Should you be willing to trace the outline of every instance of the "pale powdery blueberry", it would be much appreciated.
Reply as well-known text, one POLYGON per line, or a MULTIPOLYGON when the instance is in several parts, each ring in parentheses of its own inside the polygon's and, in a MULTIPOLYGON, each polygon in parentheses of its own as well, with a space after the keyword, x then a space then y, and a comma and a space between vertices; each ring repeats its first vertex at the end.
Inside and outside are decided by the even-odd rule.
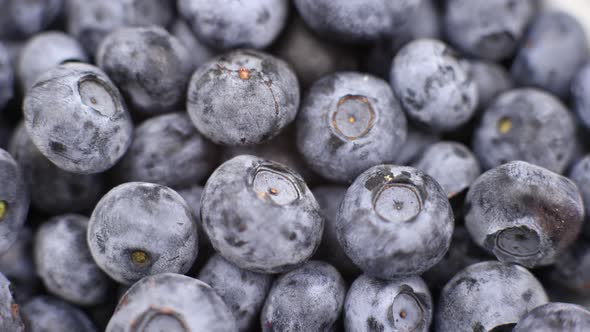
POLYGON ((16 240, 21 229, 22 229, 28 213, 30 200, 26 181, 20 167, 10 154, 4 150, 0 148, 0 254, 6 252, 16 240))
POLYGON ((559 332, 563 331, 574 332, 586 332, 590 327, 590 312, 585 308, 578 305, 567 303, 559 303, 553 302, 535 308, 523 317, 514 328, 513 332, 528 332, 532 331, 539 332, 559 332))
POLYGON ((97 264, 111 277, 121 283, 130 284, 146 276, 166 272, 185 273, 189 270, 197 256, 198 246, 197 226, 193 219, 191 211, 182 197, 170 188, 155 184, 139 182, 132 182, 117 186, 106 194, 95 207, 89 222, 87 238, 91 253, 97 264))
POLYGON ((581 69, 575 77, 572 83, 571 89, 571 93, 573 102, 573 108, 581 122, 582 125, 587 128, 590 128, 590 63, 581 69))
POLYGON ((16 241, 4 254, 0 255, 0 273, 10 280, 14 289, 14 295, 17 303, 23 303, 28 300, 36 294, 40 284, 35 269, 33 258, 33 232, 29 227, 25 227, 20 231, 16 241))
POLYGON ((219 295, 208 285, 199 280, 174 273, 164 273, 146 277, 137 282, 124 294, 106 328, 106 332, 168 331, 238 332, 234 317, 219 295))
POLYGON ((4 331, 19 332, 23 332, 25 327, 19 311, 19 307, 16 303, 11 289, 12 286, 9 280, 1 273, 0 274, 0 330, 4 331))
POLYGON ((12 39, 17 40, 25 38, 43 30, 51 24, 62 11, 63 0, 1 0, 2 14, 0 17, 0 38, 5 39, 12 39))
POLYGON ((49 296, 38 296, 25 303, 22 307, 22 315, 26 328, 26 332, 76 332, 80 331, 89 332, 97 332, 98 330, 85 313, 79 309, 65 302, 49 296))
POLYGON ((473 60, 463 60, 462 63, 470 73, 478 89, 478 105, 479 109, 485 109, 498 95, 511 89, 514 84, 510 75, 505 68, 498 64, 492 62, 473 60))
POLYGON ((73 173, 88 174, 102 172, 112 167, 124 154, 131 142, 133 129, 132 121, 118 90, 105 73, 98 68, 87 64, 77 63, 66 63, 49 70, 40 76, 35 84, 28 92, 23 103, 25 125, 33 142, 41 153, 60 168, 73 173))
POLYGON ((413 276, 386 281, 363 275, 354 281, 347 294, 344 309, 344 327, 347 332, 377 331, 384 332, 428 332, 431 323, 433 314, 433 305, 431 295, 424 281, 419 276, 413 276))
POLYGON ((574 163, 569 172, 568 177, 575 183, 579 190, 584 204, 585 216, 585 221, 583 224, 583 231, 586 236, 590 237, 590 168, 590 155, 584 156, 575 163, 574 163))
POLYGON ((191 60, 194 68, 197 68, 208 61, 215 56, 217 52, 197 38, 187 23, 183 19, 179 18, 174 21, 174 22, 170 28, 170 32, 178 41, 184 45, 190 55, 191 60))

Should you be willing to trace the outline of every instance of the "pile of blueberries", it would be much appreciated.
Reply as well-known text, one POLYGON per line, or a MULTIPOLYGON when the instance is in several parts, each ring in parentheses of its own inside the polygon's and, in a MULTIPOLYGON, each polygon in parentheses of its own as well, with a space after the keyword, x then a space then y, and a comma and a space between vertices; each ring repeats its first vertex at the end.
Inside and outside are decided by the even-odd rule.
POLYGON ((590 44, 581 24, 567 13, 546 10, 538 0, 0 0, 0 332, 218 332, 278 331, 415 332, 590 331, 590 113, 590 44))

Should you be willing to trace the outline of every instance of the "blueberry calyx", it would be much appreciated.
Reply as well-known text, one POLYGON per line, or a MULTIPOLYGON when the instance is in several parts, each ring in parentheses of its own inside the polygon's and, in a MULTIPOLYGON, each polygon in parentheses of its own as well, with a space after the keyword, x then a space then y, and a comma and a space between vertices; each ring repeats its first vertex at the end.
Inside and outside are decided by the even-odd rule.
POLYGON ((336 110, 331 117, 331 123, 333 128, 336 133, 347 140, 352 141, 364 136, 370 131, 373 126, 375 119, 375 112, 367 97, 359 95, 346 95, 339 99, 336 110))

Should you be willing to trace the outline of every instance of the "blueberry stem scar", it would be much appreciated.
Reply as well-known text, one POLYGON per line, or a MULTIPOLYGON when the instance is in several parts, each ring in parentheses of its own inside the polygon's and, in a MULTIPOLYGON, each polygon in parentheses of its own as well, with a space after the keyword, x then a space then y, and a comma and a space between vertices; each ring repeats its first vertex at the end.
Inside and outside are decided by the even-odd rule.
POLYGON ((7 207, 6 201, 0 200, 0 221, 3 220, 4 217, 6 213, 7 207))
MULTIPOLYGON (((332 115, 332 126, 336 132, 348 140, 352 141, 357 139, 365 135, 370 131, 373 126, 375 118, 375 113, 372 106, 367 98, 363 96, 357 95, 347 95, 339 99, 337 106, 336 112, 332 115), (353 100, 359 101, 366 106, 366 111, 369 112, 369 118, 365 128, 361 132, 356 135, 346 135, 339 126, 337 117, 342 110, 341 107, 346 102, 353 100)), ((357 117, 351 115, 347 117, 347 121, 349 124, 353 124, 357 122, 357 117)))

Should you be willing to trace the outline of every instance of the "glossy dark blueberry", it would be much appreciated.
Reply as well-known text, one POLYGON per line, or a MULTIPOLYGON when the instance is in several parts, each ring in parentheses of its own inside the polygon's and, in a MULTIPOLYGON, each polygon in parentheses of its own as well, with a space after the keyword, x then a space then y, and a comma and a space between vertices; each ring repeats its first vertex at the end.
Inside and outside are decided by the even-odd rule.
POLYGON ((446 193, 434 179, 418 170, 408 167, 389 165, 379 165, 369 169, 359 176, 348 189, 339 209, 336 225, 338 239, 344 250, 354 263, 368 275, 384 279, 393 279, 397 277, 421 274, 440 261, 449 247, 454 226, 454 218, 446 193))
POLYGON ((353 282, 347 294, 344 309, 344 325, 346 331, 369 331, 392 332, 402 331, 415 332, 428 332, 432 321, 433 309, 432 299, 428 288, 422 279, 417 276, 404 277, 388 281, 377 279, 363 274, 353 282))
POLYGON ((199 331, 220 332, 233 332, 238 331, 234 317, 219 295, 208 285, 196 279, 173 273, 164 273, 143 278, 132 286, 122 297, 107 327, 106 332, 173 331, 184 332, 199 331))
POLYGON ((435 315, 435 331, 440 332, 475 331, 509 331, 528 311, 549 301, 542 285, 529 271, 519 265, 492 261, 488 261, 469 266, 453 277, 445 286, 441 292, 435 315))
POLYGON ((199 131, 214 142, 227 145, 248 145, 261 143, 278 135, 282 129, 294 120, 298 110, 300 97, 297 78, 286 62, 265 53, 251 50, 236 50, 216 58, 198 68, 192 77, 188 90, 187 109, 192 120, 199 131))
POLYGON ((25 324, 27 332, 55 332, 74 331, 97 332, 98 330, 85 313, 78 308, 56 298, 48 296, 38 296, 25 303, 21 308, 23 320, 25 324))
POLYGON ((395 163, 399 165, 409 165, 422 155, 425 150, 431 145, 441 140, 438 134, 416 128, 408 122, 407 136, 395 159, 395 163))
POLYGON ((179 18, 174 21, 174 22, 170 28, 170 32, 178 41, 184 45, 190 55, 190 58, 193 63, 193 68, 197 68, 211 59, 216 55, 217 51, 213 49, 201 41, 194 33, 188 24, 183 19, 179 18))
POLYGON ((182 197, 170 188, 155 184, 140 182, 131 182, 116 187, 110 191, 99 201, 92 214, 88 227, 88 242, 92 256, 98 265, 111 277, 121 283, 130 284, 146 276, 165 272, 186 273, 189 269, 197 256, 198 236, 197 226, 193 219, 192 212, 182 197))
POLYGON ((558 99, 547 93, 534 89, 525 88, 512 90, 501 94, 486 110, 481 121, 475 131, 472 147, 483 169, 489 169, 513 160, 520 160, 535 164, 558 173, 563 172, 572 159, 575 145, 575 125, 573 116, 558 99))
POLYGON ((37 34, 26 42, 20 52, 17 65, 17 72, 18 78, 22 91, 25 92, 32 87, 39 76, 48 70, 67 61, 88 62, 86 54, 76 39, 62 32, 56 31, 49 31, 37 34))
POLYGON ((449 198, 453 197, 469 187, 481 173, 479 163, 474 154, 464 145, 460 143, 448 141, 443 141, 431 145, 426 149, 418 160, 412 164, 414 167, 433 177, 446 192, 449 198))
POLYGON ((23 107, 26 128, 33 142, 41 153, 60 168, 73 173, 87 174, 103 172, 113 166, 124 154, 131 142, 133 129, 133 124, 118 90, 105 73, 95 66, 79 63, 68 63, 53 68, 41 75, 25 97, 23 107))
POLYGON ((267 273, 277 273, 291 270, 308 260, 318 247, 321 240, 324 222, 317 202, 301 177, 281 164, 246 155, 242 155, 225 162, 208 179, 201 201, 201 215, 204 228, 214 247, 223 257, 241 268, 256 272, 267 273))
POLYGON ((231 0, 220 0, 213 2, 206 0, 178 0, 177 3, 180 16, 186 20, 200 39, 211 46, 219 49, 246 48, 262 49, 270 45, 279 34, 285 25, 288 16, 289 0, 256 0, 244 2, 231 0))
POLYGON ((552 302, 535 308, 522 318, 515 327, 513 332, 527 332, 531 331, 544 332, 559 332, 563 331, 576 332, 582 332, 587 331, 590 327, 590 311, 583 307, 578 305, 567 303, 560 303, 552 302))
POLYGON ((75 174, 60 169, 41 154, 30 138, 22 121, 15 129, 9 146, 9 150, 21 167, 24 177, 28 184, 31 202, 34 207, 42 211, 53 215, 71 212, 79 212, 92 209, 104 193, 105 189, 104 177, 99 174, 75 174))
POLYGON ((447 38, 457 47, 468 55, 493 61, 503 60, 511 56, 515 51, 530 21, 536 13, 537 4, 535 0, 447 0, 445 10, 444 25, 447 38))
POLYGON ((398 101, 385 81, 371 75, 353 72, 341 72, 324 77, 314 84, 303 101, 296 123, 297 127, 297 143, 299 150, 313 170, 327 179, 339 182, 350 182, 361 173, 372 166, 393 161, 405 140, 407 129, 406 120, 398 101))
POLYGON ((176 188, 182 187, 205 180, 216 165, 217 159, 216 147, 197 132, 185 111, 153 117, 145 121, 135 129, 133 142, 125 155, 115 169, 119 179, 123 182, 140 181, 155 183, 176 188))
POLYGON ((66 22, 66 29, 68 33, 78 39, 88 53, 94 55, 100 43, 106 35, 120 27, 141 26, 149 26, 153 25, 165 27, 170 23, 174 16, 173 13, 174 1, 150 0, 65 0, 66 22))
POLYGON ((80 215, 69 214, 54 217, 41 225, 36 234, 34 244, 34 252, 35 264, 37 273, 50 293, 70 302, 80 305, 95 305, 105 301, 109 292, 110 280, 96 264, 91 255, 86 241, 88 218, 80 215))
POLYGON ((20 167, 10 154, 4 150, 0 148, 0 254, 5 253, 16 240, 20 231, 22 228, 28 213, 30 200, 29 193, 24 175, 20 167))
POLYGON ((0 330, 4 331, 19 332, 23 332, 25 327, 21 315, 19 305, 15 301, 14 296, 12 293, 12 286, 10 281, 0 272, 0 317, 3 317, 0 321, 0 330))
POLYGON ((475 60, 464 60, 463 64, 467 67, 477 87, 478 93, 478 105, 480 109, 485 109, 498 95, 511 89, 514 84, 510 75, 505 68, 498 64, 491 62, 475 60))
POLYGON ((584 204, 585 216, 585 221, 583 224, 583 232, 586 236, 590 237, 590 222, 588 222, 590 219, 590 155, 586 155, 577 161, 571 168, 569 172, 568 177, 575 183, 579 190, 584 204))
POLYGON ((447 45, 440 41, 432 39, 419 39, 408 44, 398 52, 393 61, 390 73, 390 82, 395 93, 409 118, 420 126, 435 132, 450 131, 464 124, 472 117, 478 104, 478 94, 477 87, 468 70, 462 66, 455 54, 447 45))
MULTIPOLYGON (((39 281, 36 274, 33 258, 33 233, 30 228, 26 227, 20 231, 16 241, 4 254, 0 255, 0 273, 10 280, 14 289, 14 295, 17 303, 23 303, 33 297, 38 291, 39 281)), ((5 303, 1 301, 0 303, 5 303)))
POLYGON ((0 114, 2 114, 2 110, 9 101, 13 98, 14 94, 14 85, 15 75, 13 66, 9 51, 4 43, 0 42, 0 114))
POLYGON ((577 115, 583 126, 590 129, 590 63, 579 70, 572 83, 571 90, 572 99, 573 103, 573 108, 577 115))
POLYGON ((232 313, 236 320, 238 331, 248 332, 252 330, 258 320, 259 314, 271 286, 273 279, 272 275, 256 273, 241 269, 223 258, 218 254, 213 254, 208 261, 198 274, 197 278, 202 281, 211 286, 215 291, 223 300, 232 313))
POLYGON ((513 78, 518 85, 531 86, 543 89, 563 98, 569 95, 571 82, 574 77, 590 57, 589 44, 583 27, 574 17, 562 12, 547 12, 539 14, 531 25, 511 68, 513 78))
POLYGON ((23 39, 47 28, 56 18, 62 12, 63 0, 29 0, 25 1, 19 0, 3 0, 1 4, 2 12, 0 16, 0 38, 5 39, 12 39, 16 40, 23 39))
POLYGON ((554 265, 549 272, 549 279, 552 283, 565 289, 569 290, 586 298, 590 295, 590 242, 585 238, 579 238, 574 244, 559 256, 554 265))
POLYGON ((264 304, 260 318, 260 322, 262 326, 262 331, 268 332, 273 331, 336 331, 336 324, 341 314, 346 293, 346 285, 339 272, 329 264, 318 261, 310 261, 300 267, 277 278, 272 287, 264 304))

